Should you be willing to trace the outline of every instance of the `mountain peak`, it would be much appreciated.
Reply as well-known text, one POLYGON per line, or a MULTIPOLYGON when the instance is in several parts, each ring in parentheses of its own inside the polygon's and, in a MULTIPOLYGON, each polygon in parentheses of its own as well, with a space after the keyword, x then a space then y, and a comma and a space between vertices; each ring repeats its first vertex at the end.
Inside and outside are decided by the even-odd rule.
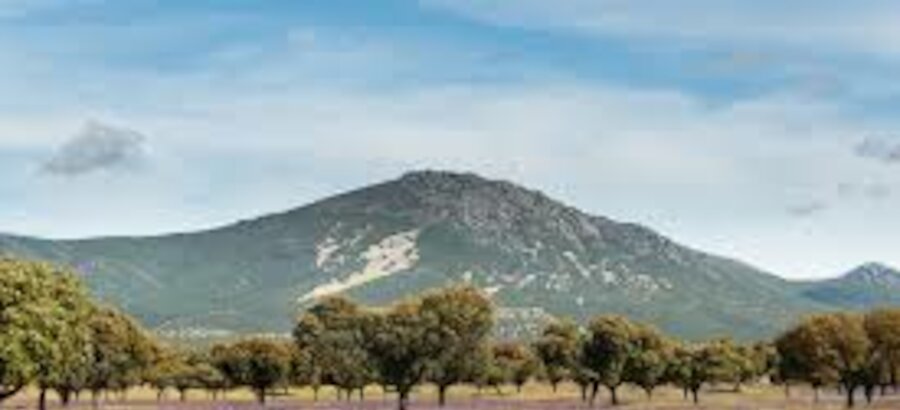
MULTIPOLYGON (((427 217, 415 219, 429 223, 439 220, 449 220, 461 223, 470 227, 506 229, 527 221, 537 223, 542 219, 564 215, 569 215, 571 219, 586 219, 587 215, 577 212, 572 208, 553 200, 543 193, 507 181, 489 179, 473 173, 426 170, 407 173, 397 180, 386 183, 377 188, 378 196, 390 203, 394 211, 405 209, 415 214, 423 214, 427 217)), ((363 196, 371 198, 371 190, 368 194, 363 196)))
POLYGON ((530 196, 542 195, 535 191, 530 190, 508 181, 489 179, 471 172, 458 172, 435 170, 424 170, 406 173, 400 179, 395 182, 407 190, 423 195, 448 195, 455 196, 465 194, 474 194, 483 195, 489 192, 508 196, 503 194, 514 194, 530 196))
POLYGON ((875 262, 871 262, 860 266, 845 275, 845 278, 869 283, 896 286, 900 286, 900 272, 893 268, 884 264, 875 262))
POLYGON ((482 183, 489 182, 489 180, 479 175, 472 172, 460 172, 443 170, 426 169, 407 172, 400 178, 402 181, 413 182, 459 181, 472 182, 478 182, 482 183))

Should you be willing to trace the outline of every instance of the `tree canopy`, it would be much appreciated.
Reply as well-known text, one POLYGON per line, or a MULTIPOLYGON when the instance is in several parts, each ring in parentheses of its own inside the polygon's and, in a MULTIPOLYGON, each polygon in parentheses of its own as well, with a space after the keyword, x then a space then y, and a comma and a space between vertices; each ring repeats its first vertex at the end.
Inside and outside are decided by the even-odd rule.
POLYGON ((85 321, 89 314, 90 303, 85 291, 79 281, 72 273, 47 264, 0 257, 0 401, 17 393, 32 381, 37 381, 43 389, 80 384, 83 380, 90 333, 85 321))

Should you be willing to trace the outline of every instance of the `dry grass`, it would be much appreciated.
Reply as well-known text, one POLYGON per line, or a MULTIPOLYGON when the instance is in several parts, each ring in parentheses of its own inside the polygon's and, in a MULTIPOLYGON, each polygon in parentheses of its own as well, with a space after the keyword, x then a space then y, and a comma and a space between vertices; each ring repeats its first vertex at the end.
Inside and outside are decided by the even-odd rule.
MULTIPOLYGON (((803 388, 793 388, 789 399, 782 388, 759 386, 745 388, 741 394, 723 390, 706 391, 702 394, 700 406, 684 400, 680 391, 667 388, 658 390, 651 401, 641 391, 626 389, 622 392, 622 410, 703 410, 722 409, 745 410, 835 410, 844 408, 843 397, 832 391, 823 392, 820 403, 814 404, 811 390, 803 388)), ((495 410, 561 410, 590 408, 579 400, 580 393, 575 386, 565 385, 555 395, 547 385, 531 384, 520 394, 508 387, 499 392, 486 390, 481 393, 470 387, 460 387, 450 391, 448 410, 474 409, 495 410)), ((251 392, 241 390, 230 392, 225 399, 214 402, 203 391, 192 391, 184 403, 178 402, 176 392, 170 392, 164 402, 157 402, 155 391, 147 389, 136 389, 129 392, 126 400, 112 397, 101 408, 111 410, 140 409, 207 410, 256 409, 251 392)), ((380 388, 369 388, 365 402, 337 402, 334 389, 322 389, 319 402, 313 402, 313 392, 307 389, 297 390, 271 398, 268 409, 342 409, 389 410, 395 407, 394 395, 382 393, 380 388)), ((437 409, 434 389, 423 387, 416 392, 413 409, 437 409)), ((34 409, 36 402, 36 391, 28 391, 5 403, 3 409, 34 409)), ((860 396, 860 407, 870 409, 900 409, 900 394, 879 398, 873 406, 865 407, 860 396)), ((595 408, 610 408, 607 394, 602 393, 595 408)), ((92 409, 89 399, 71 406, 75 409, 92 409)), ((51 408, 57 408, 55 396, 51 395, 51 408)))

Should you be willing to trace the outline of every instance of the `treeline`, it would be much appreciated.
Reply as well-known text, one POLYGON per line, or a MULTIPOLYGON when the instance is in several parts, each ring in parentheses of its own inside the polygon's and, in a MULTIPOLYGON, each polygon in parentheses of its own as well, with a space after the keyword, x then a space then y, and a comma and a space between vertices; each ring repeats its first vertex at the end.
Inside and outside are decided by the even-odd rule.
POLYGON ((204 390, 214 401, 241 387, 252 390, 261 404, 274 392, 293 387, 311 387, 317 400, 322 386, 334 387, 342 400, 363 399, 367 386, 378 385, 397 396, 399 409, 406 409, 416 388, 426 384, 435 386, 441 406, 446 403, 448 391, 456 385, 473 385, 481 389, 520 388, 533 379, 549 383, 555 391, 563 381, 580 385, 583 401, 593 404, 604 390, 612 404, 618 404, 622 385, 638 386, 650 399, 658 387, 668 385, 682 389, 686 400, 699 401, 702 388, 714 385, 740 390, 743 385, 764 380, 785 386, 805 383, 816 389, 837 388, 847 396, 847 405, 853 407, 855 394, 861 390, 869 401, 897 386, 900 369, 900 310, 879 310, 866 314, 834 313, 809 317, 771 342, 742 344, 726 339, 691 344, 668 337, 655 328, 617 316, 598 316, 584 327, 565 321, 550 324, 531 342, 497 342, 491 339, 495 310, 489 298, 476 288, 461 286, 429 292, 385 308, 368 308, 341 297, 325 298, 299 316, 291 339, 253 338, 201 349, 181 349, 166 345, 121 312, 93 303, 75 276, 50 265, 0 258, 0 402, 33 385, 39 389, 39 408, 46 408, 47 394, 54 391, 64 405, 85 394, 97 405, 111 395, 124 397, 133 386, 154 387, 162 401, 171 390, 184 400, 189 390, 204 390))

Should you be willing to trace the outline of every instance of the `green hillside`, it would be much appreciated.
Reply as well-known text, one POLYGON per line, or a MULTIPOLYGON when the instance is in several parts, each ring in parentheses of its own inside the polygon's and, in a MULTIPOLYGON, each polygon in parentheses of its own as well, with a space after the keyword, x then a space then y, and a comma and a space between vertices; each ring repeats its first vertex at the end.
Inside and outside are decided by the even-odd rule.
POLYGON ((800 286, 742 263, 686 248, 643 227, 588 215, 535 192, 506 182, 487 180, 471 174, 420 172, 286 212, 203 232, 146 238, 109 238, 73 241, 50 241, 16 237, 0 237, 0 251, 64 263, 76 268, 100 297, 116 302, 152 326, 168 332, 196 335, 235 332, 281 332, 289 330, 295 312, 320 296, 342 291, 371 303, 387 302, 429 288, 462 281, 473 282, 491 293, 509 317, 563 315, 583 319, 601 312, 615 312, 655 323, 673 334, 695 338, 730 334, 744 339, 770 335, 801 313, 830 307, 834 302, 804 295, 800 286))

